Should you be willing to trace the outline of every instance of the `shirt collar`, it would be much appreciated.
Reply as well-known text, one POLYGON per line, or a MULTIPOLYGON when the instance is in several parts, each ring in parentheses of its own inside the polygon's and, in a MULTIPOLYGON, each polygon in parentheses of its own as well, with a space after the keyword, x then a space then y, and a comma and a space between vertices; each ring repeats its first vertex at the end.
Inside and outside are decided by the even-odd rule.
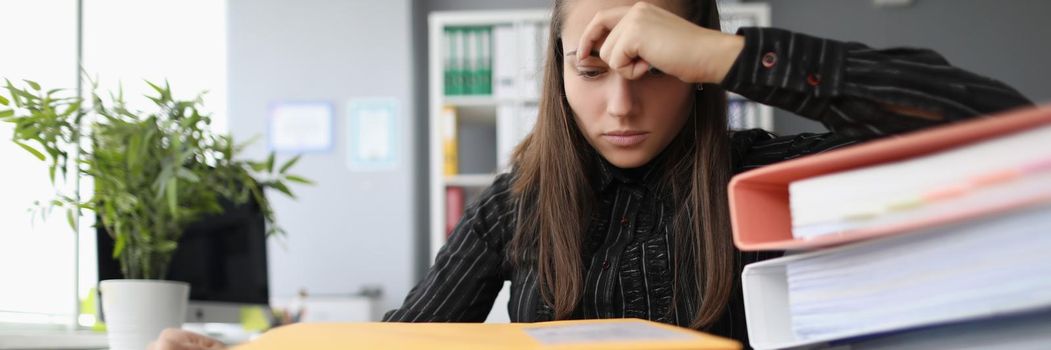
POLYGON ((640 167, 627 169, 618 167, 609 162, 596 151, 592 148, 590 153, 594 160, 594 164, 598 165, 593 178, 593 182, 596 186, 597 191, 602 192, 615 183, 626 184, 641 184, 647 187, 651 187, 655 182, 657 164, 661 162, 665 157, 665 151, 663 151, 647 163, 640 167))

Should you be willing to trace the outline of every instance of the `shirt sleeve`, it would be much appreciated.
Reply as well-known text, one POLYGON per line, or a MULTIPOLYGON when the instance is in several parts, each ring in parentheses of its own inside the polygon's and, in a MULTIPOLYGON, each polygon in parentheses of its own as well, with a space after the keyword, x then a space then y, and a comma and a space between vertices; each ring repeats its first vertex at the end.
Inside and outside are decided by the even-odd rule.
POLYGON ((438 251, 435 261, 423 278, 409 293, 400 307, 385 313, 382 321, 389 322, 483 322, 488 315, 505 278, 501 273, 501 265, 503 261, 503 242, 510 218, 508 200, 510 193, 509 176, 505 174, 498 177, 494 183, 466 208, 464 216, 454 229, 445 245, 438 251))
POLYGON ((911 48, 874 49, 860 43, 825 39, 775 28, 744 27, 737 32, 745 38, 745 46, 721 85, 729 91, 739 94, 751 100, 776 107, 822 123, 830 132, 779 137, 760 131, 743 132, 735 143, 748 145, 748 151, 742 154, 741 170, 803 155, 820 152, 870 139, 989 114, 1032 104, 1027 98, 1006 84, 953 66, 939 54, 929 49, 911 48))

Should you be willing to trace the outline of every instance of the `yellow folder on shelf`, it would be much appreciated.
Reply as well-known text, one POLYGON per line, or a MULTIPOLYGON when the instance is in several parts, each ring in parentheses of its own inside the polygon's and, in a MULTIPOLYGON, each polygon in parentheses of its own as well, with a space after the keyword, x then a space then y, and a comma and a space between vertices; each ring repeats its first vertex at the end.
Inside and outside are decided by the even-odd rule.
POLYGON ((441 133, 443 160, 443 171, 444 175, 449 176, 457 175, 459 171, 458 158, 458 142, 457 138, 458 120, 456 108, 451 106, 444 106, 440 115, 441 129, 441 133))
POLYGON ((638 319, 604 319, 501 324, 467 323, 329 323, 297 324, 272 329, 251 342, 238 346, 236 350, 303 349, 427 349, 432 350, 453 349, 460 350, 483 349, 559 349, 563 350, 582 349, 658 350, 663 349, 741 349, 739 342, 679 327, 638 319))

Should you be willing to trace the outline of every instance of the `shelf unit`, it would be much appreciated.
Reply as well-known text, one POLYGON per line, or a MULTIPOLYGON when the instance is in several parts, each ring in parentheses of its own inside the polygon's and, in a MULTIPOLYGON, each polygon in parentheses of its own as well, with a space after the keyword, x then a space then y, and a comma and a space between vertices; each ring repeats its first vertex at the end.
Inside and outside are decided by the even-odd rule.
MULTIPOLYGON (((537 98, 518 93, 498 97, 493 95, 465 95, 445 96, 444 60, 447 48, 443 36, 447 27, 489 27, 510 26, 517 41, 526 26, 534 26, 537 35, 546 34, 550 10, 530 10, 433 12, 429 16, 429 59, 430 81, 429 91, 430 123, 430 155, 429 174, 431 195, 430 210, 430 230, 431 262, 445 242, 447 233, 446 189, 451 186, 464 188, 464 207, 493 182, 497 173, 502 172, 509 154, 498 152, 499 145, 516 144, 528 130, 522 130, 527 126, 497 117, 509 110, 514 118, 532 113, 535 119, 537 98), (442 128, 446 125, 443 119, 444 107, 457 108, 457 130, 460 168, 456 175, 446 175, 444 169, 444 152, 442 128), (467 165, 464 151, 470 151, 485 159, 467 165)), ((514 59, 509 66, 514 67, 516 88, 520 92, 528 80, 524 69, 526 52, 519 52, 527 45, 510 45, 516 52, 509 56, 514 59)), ((505 283, 486 322, 509 322, 506 306, 509 297, 509 283, 505 283)), ((540 50, 531 54, 536 58, 534 75, 539 73, 540 50)), ((540 43, 541 48, 545 37, 539 37, 540 43)), ((493 42, 493 48, 501 45, 493 42)), ((539 92, 539 84, 534 89, 539 92)))
MULTIPOLYGON (((430 136, 429 140, 430 160, 428 169, 430 185, 430 262, 447 240, 447 187, 463 187, 464 207, 493 182, 497 174, 506 170, 511 145, 517 144, 532 127, 531 119, 535 121, 543 56, 550 11, 546 9, 529 10, 432 12, 428 17, 429 33, 428 61, 430 74, 429 97, 430 136), (515 50, 508 56, 514 69, 515 93, 495 95, 446 95, 445 74, 446 54, 449 47, 443 37, 446 29, 461 27, 512 27, 515 40, 537 35, 538 45, 504 45, 492 42, 492 61, 498 60, 496 51, 501 48, 515 50), (446 175, 444 165, 443 127, 447 127, 443 115, 445 107, 456 108, 456 132, 459 163, 456 175, 446 175), (536 52, 524 52, 532 48, 536 52)), ((768 26, 770 22, 770 8, 766 3, 720 4, 724 31, 733 32, 740 26, 768 26)), ((735 128, 762 128, 772 131, 773 125, 771 108, 731 94, 730 125, 735 128)), ((506 305, 508 288, 506 284, 491 313, 488 322, 507 322, 506 305)), ((494 42, 501 39, 493 30, 494 42)), ((494 62, 493 75, 497 76, 494 62)))
MULTIPOLYGON (((518 112, 537 104, 537 98, 524 98, 520 93, 507 97, 497 97, 490 95, 467 95, 445 96, 444 56, 446 48, 442 37, 445 28, 471 26, 511 26, 517 34, 526 25, 540 26, 540 33, 545 32, 550 14, 549 10, 532 10, 484 11, 464 11, 434 12, 429 15, 430 118, 430 163, 429 170, 431 198, 430 223, 431 255, 432 259, 446 240, 446 188, 450 186, 479 190, 490 185, 497 174, 502 170, 495 159, 485 160, 482 166, 469 166, 469 171, 450 176, 445 175, 442 139, 443 111, 445 107, 457 108, 458 131, 466 124, 482 129, 487 127, 494 132, 492 144, 470 145, 460 142, 459 149, 476 148, 495 149, 501 135, 496 131, 501 121, 497 117, 499 108, 511 108, 518 112)), ((517 60, 512 64, 521 74, 522 59, 527 53, 517 53, 511 56, 517 60)), ((516 80, 520 83, 526 79, 519 73, 516 80)), ((517 49, 521 49, 523 45, 512 45, 517 49)), ((516 135, 522 134, 523 130, 517 130, 516 135)), ((469 202, 472 198, 468 196, 464 199, 469 202)), ((539 59, 539 51, 534 53, 539 59)))

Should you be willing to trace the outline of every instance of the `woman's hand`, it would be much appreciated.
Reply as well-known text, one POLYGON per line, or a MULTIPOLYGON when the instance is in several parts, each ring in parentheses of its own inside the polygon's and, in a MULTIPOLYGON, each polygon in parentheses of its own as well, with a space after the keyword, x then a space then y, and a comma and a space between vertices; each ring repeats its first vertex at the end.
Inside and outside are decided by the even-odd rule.
POLYGON ((660 7, 644 2, 638 2, 634 6, 613 8, 598 12, 584 30, 577 48, 577 60, 588 58, 591 51, 597 48, 601 59, 613 70, 627 79, 636 79, 648 71, 651 66, 689 83, 721 83, 743 48, 743 38, 698 26, 660 7))
POLYGON ((148 350, 219 350, 226 349, 225 345, 218 340, 184 330, 172 328, 168 328, 161 333, 158 339, 150 344, 148 350))

